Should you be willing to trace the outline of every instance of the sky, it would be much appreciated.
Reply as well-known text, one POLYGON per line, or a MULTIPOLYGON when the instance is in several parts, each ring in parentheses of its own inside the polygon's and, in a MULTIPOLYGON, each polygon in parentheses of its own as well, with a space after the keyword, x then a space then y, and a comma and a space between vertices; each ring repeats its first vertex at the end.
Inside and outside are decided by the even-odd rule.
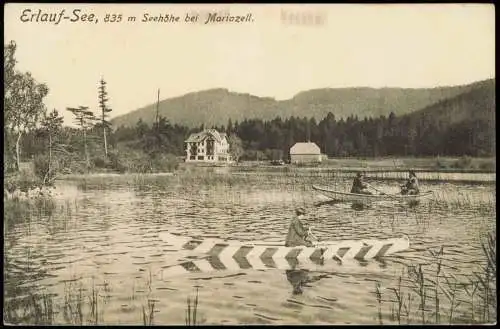
POLYGON ((493 4, 416 4, 412 5, 366 4, 289 5, 277 4, 242 5, 104 4, 11 4, 4 6, 4 31, 5 43, 13 39, 17 44, 18 70, 31 72, 37 81, 47 84, 50 90, 45 102, 49 110, 54 108, 64 115, 66 125, 72 121, 66 107, 87 106, 98 113, 97 87, 101 76, 106 82, 112 117, 124 114, 155 102, 160 88, 160 99, 181 96, 190 92, 214 88, 226 88, 232 91, 279 99, 289 99, 302 90, 359 86, 415 88, 465 84, 494 77, 495 63, 495 14, 493 4), (58 14, 63 8, 71 19, 73 10, 80 9, 79 15, 94 13, 98 23, 63 20, 59 23, 29 21, 24 23, 21 18, 26 11, 58 14), (215 13, 235 15, 252 14, 252 22, 205 24, 207 13, 215 13), (142 22, 145 13, 152 17, 168 14, 180 16, 179 22, 142 22), (122 22, 104 22, 105 14, 122 14, 122 22), (186 14, 195 15, 200 15, 197 23, 184 22, 186 14), (316 24, 308 23, 304 17, 316 17, 316 24), (127 21, 130 16, 136 16, 136 22, 127 21), (294 14, 302 19, 293 21, 294 14))

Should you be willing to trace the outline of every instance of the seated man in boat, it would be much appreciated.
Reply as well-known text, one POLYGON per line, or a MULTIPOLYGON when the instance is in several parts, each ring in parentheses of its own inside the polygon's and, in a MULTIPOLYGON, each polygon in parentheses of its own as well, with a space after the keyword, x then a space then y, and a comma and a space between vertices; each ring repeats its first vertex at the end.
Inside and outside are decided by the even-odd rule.
POLYGON ((296 213, 291 222, 289 228, 285 244, 286 247, 305 246, 309 247, 313 246, 312 242, 308 240, 308 229, 303 222, 306 212, 304 208, 300 207, 295 210, 296 213))
POLYGON ((404 195, 418 195, 419 193, 418 181, 415 173, 412 169, 409 172, 409 177, 406 183, 402 185, 401 186, 401 194, 404 195))
POLYGON ((353 183, 350 193, 361 194, 367 194, 371 195, 372 194, 368 189, 368 184, 365 183, 363 179, 364 179, 364 174, 360 172, 358 172, 355 177, 353 183))

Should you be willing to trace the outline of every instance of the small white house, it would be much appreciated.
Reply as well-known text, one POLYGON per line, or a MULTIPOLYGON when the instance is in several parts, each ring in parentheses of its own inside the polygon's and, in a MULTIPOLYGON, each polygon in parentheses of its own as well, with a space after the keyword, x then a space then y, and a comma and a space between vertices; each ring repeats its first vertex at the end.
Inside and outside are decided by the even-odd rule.
POLYGON ((220 133, 214 129, 207 129, 200 132, 191 134, 185 142, 186 162, 230 162, 229 145, 226 133, 220 133))
POLYGON ((293 145, 290 149, 290 159, 291 163, 302 163, 321 162, 323 157, 320 149, 315 143, 309 142, 300 142, 293 145))

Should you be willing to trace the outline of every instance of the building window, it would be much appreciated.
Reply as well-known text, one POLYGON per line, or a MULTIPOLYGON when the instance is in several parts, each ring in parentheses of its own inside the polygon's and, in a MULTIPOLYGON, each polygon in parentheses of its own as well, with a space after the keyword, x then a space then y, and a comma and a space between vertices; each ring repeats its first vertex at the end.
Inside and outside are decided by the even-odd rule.
POLYGON ((212 155, 214 155, 215 151, 215 149, 214 140, 210 140, 212 139, 208 140, 207 141, 207 152, 205 153, 212 155))
POLYGON ((196 156, 195 155, 191 155, 190 158, 190 160, 195 160, 196 158, 196 156))
POLYGON ((204 156, 198 156, 198 160, 204 160, 204 156))
POLYGON ((197 154, 198 152, 197 146, 194 142, 192 145, 191 143, 190 152, 192 154, 197 154))

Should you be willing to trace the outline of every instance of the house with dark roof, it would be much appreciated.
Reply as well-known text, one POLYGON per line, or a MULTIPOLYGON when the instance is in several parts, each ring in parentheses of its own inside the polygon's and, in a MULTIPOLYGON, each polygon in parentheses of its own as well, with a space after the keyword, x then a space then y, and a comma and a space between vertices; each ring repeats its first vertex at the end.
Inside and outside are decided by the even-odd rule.
POLYGON ((290 149, 290 162, 296 164, 301 163, 321 162, 323 157, 320 148, 315 143, 311 142, 300 142, 293 145, 290 149))
POLYGON ((221 133, 214 129, 206 129, 200 132, 191 134, 187 140, 185 140, 186 162, 227 162, 231 161, 229 153, 229 145, 226 133, 221 133))

